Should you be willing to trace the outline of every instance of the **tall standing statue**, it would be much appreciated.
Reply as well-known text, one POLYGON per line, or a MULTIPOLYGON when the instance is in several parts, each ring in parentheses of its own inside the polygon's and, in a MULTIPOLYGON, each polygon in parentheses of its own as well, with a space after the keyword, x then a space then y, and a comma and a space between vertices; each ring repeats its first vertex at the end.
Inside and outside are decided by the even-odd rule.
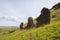
POLYGON ((37 21, 37 25, 36 23, 37 27, 38 27, 45 24, 49 24, 50 22, 50 10, 47 8, 43 8, 41 11, 41 15, 36 19, 37 21))
POLYGON ((23 29, 23 22, 21 22, 20 27, 20 29, 23 29))
POLYGON ((34 27, 33 19, 34 18, 30 17, 28 19, 27 27, 25 28, 29 29, 34 27))

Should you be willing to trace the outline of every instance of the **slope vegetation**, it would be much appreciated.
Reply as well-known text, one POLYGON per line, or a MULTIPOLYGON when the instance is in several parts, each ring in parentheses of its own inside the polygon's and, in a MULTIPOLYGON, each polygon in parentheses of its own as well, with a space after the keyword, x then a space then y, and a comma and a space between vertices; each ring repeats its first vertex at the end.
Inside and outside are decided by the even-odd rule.
MULTIPOLYGON (((60 8, 56 9, 54 9, 56 7, 52 7, 54 8, 52 9, 51 10, 51 24, 46 25, 42 26, 38 27, 40 28, 35 28, 28 30, 23 30, 17 29, 12 33, 2 33, 4 32, 1 33, 0 34, 0 40, 60 40, 60 8)), ((36 25, 36 21, 35 23, 36 19, 34 22, 36 25)), ((1 32, 1 28, 0 31, 1 32)), ((4 29, 4 31, 5 31, 5 30, 4 29)))
POLYGON ((47 25, 44 26, 39 28, 35 28, 28 30, 19 30, 19 28, 16 32, 9 34, 5 35, 1 34, 3 35, 0 35, 0 40, 58 40, 56 39, 60 40, 60 22, 56 22, 58 23, 54 23, 47 25))

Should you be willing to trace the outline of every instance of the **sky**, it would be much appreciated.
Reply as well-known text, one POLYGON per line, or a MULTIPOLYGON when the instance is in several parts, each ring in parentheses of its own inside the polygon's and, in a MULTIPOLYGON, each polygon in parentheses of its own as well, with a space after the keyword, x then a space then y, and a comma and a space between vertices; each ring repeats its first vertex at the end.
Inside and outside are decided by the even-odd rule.
POLYGON ((0 26, 19 26, 21 22, 26 23, 28 19, 28 17, 33 17, 34 19, 38 17, 40 15, 40 11, 41 11, 43 7, 50 8, 48 9, 52 8, 52 6, 59 2, 60 2, 60 0, 0 0, 0 26))

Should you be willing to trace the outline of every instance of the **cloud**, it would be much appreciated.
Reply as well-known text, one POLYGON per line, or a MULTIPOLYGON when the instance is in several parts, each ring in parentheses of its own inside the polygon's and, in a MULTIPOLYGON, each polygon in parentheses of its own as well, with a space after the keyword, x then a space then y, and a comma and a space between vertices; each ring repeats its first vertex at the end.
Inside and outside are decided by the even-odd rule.
POLYGON ((8 21, 17 22, 21 22, 22 21, 22 17, 20 16, 11 16, 7 15, 3 15, 1 16, 0 17, 0 21, 8 21))

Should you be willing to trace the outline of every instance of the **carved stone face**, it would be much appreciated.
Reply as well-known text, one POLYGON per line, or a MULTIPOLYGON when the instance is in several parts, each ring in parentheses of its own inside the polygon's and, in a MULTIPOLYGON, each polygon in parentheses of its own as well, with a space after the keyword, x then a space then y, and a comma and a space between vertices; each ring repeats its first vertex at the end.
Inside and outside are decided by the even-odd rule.
POLYGON ((33 18, 31 16, 30 18, 29 16, 28 21, 27 27, 29 28, 33 28, 34 24, 33 22, 33 18))
POLYGON ((41 25, 50 23, 50 10, 46 8, 44 8, 41 10, 41 14, 37 19, 37 26, 41 26, 41 25))
POLYGON ((20 29, 23 29, 23 22, 21 22, 20 27, 20 29))

